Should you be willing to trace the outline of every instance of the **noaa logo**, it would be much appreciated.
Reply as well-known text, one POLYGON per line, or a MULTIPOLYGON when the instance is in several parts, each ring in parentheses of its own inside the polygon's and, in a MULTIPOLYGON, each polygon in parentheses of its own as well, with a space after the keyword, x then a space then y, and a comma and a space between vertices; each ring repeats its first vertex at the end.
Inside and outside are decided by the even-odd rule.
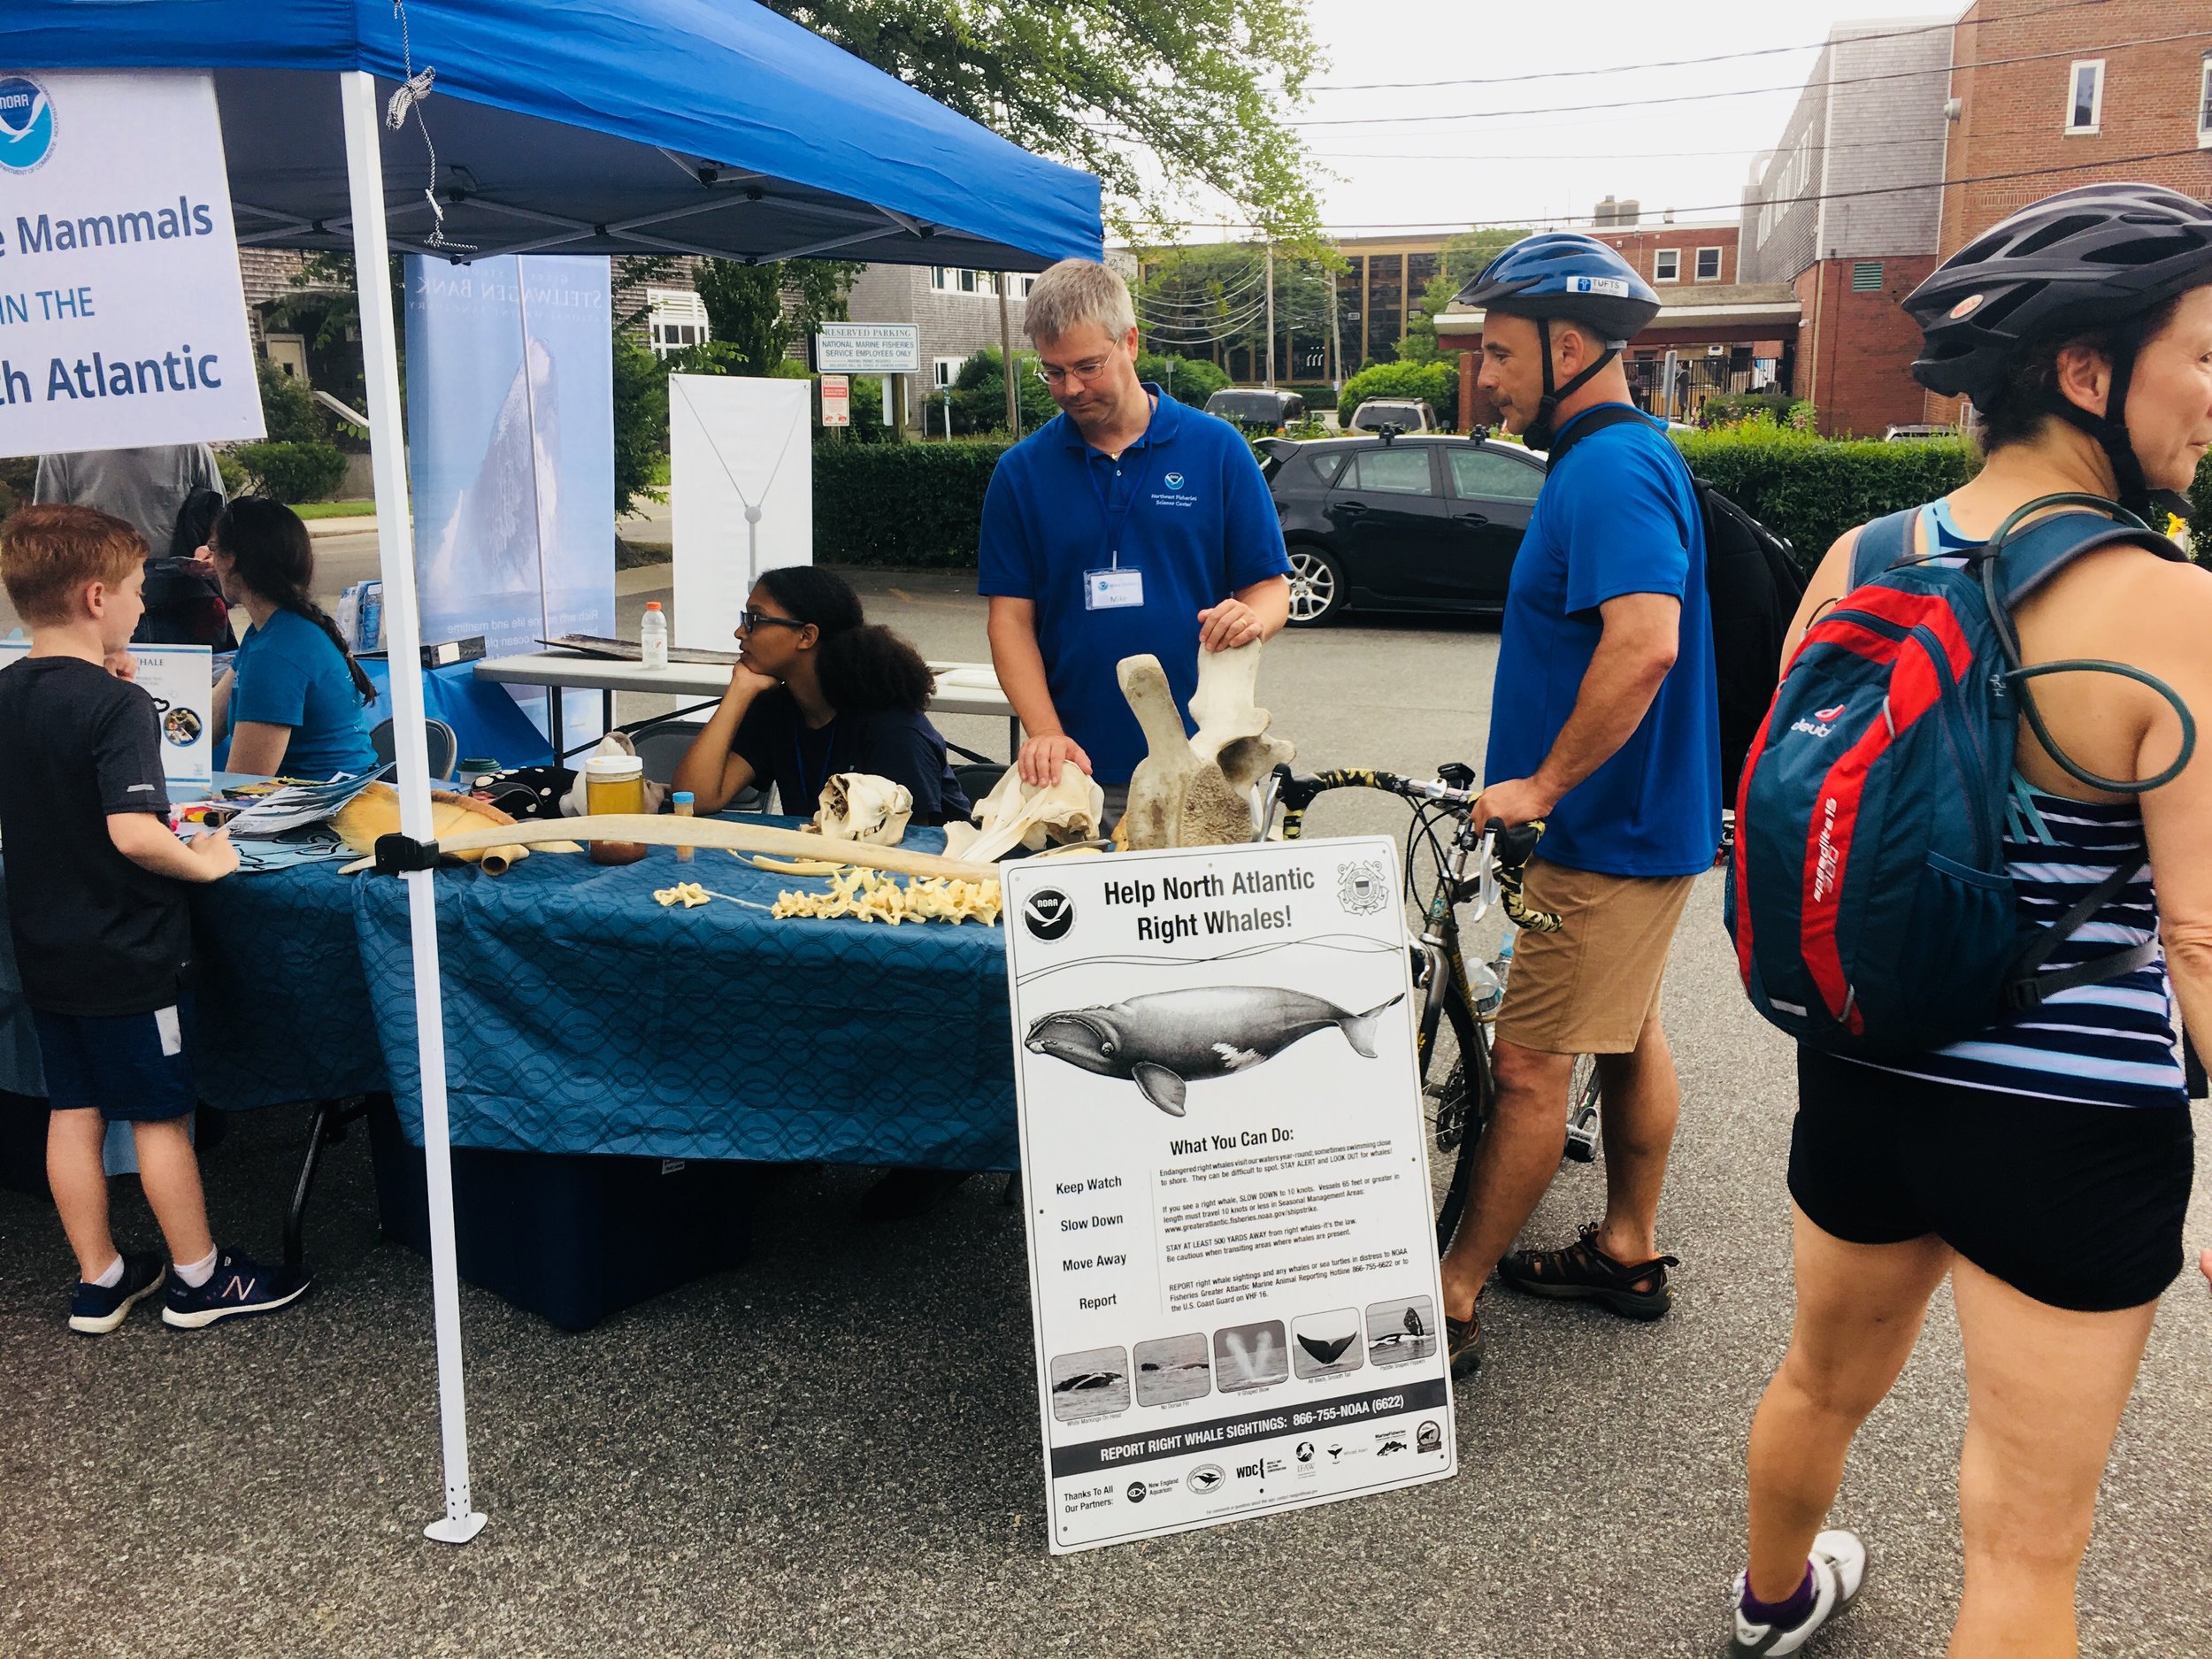
POLYGON ((44 88, 29 78, 19 75, 0 79, 0 168, 12 173, 27 173, 42 165, 50 153, 54 134, 54 116, 51 104, 44 88))
POLYGON ((1164 476, 1164 482, 1170 490, 1180 490, 1184 487, 1185 475, 1179 472, 1170 472, 1164 476))
POLYGON ((1074 912, 1071 902, 1060 889, 1039 889, 1024 902, 1022 915, 1025 926, 1033 937, 1045 941, 1056 941, 1064 936, 1071 926, 1074 912))
POLYGON ((1202 1494, 1216 1489, 1225 1478, 1223 1470, 1217 1465, 1209 1463, 1194 1468, 1187 1477, 1186 1484, 1193 1493, 1202 1494))

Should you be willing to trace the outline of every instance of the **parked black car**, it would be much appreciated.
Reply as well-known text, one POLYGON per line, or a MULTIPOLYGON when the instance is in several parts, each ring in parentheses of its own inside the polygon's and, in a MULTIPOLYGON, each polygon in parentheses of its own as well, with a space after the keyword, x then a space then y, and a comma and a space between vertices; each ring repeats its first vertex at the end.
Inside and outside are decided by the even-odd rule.
POLYGON ((1306 419, 1307 408, 1303 396, 1278 388, 1225 388, 1210 394, 1204 405, 1204 412, 1217 416, 1249 431, 1273 432, 1306 419))
POLYGON ((1348 611, 1425 611, 1483 613, 1502 612, 1512 563, 1545 476, 1545 460, 1517 446, 1449 434, 1313 440, 1260 440, 1270 486, 1281 520, 1292 568, 1291 625, 1311 626, 1335 619, 1348 611))

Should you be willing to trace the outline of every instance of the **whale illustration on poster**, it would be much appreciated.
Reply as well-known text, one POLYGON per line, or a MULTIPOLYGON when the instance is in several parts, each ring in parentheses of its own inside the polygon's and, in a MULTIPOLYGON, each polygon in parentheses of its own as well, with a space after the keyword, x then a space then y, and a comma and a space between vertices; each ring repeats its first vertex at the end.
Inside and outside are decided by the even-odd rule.
POLYGON ((1141 995, 1110 1005, 1066 1010, 1038 1018, 1025 1036, 1025 1047, 1101 1075, 1130 1079, 1153 1105, 1170 1116, 1184 1117, 1188 1082, 1235 1073, 1259 1064, 1307 1037, 1334 1026, 1362 1058, 1376 1058, 1375 1029, 1380 1016, 1402 999, 1403 993, 1358 1014, 1304 993, 1268 987, 1200 987, 1141 995))

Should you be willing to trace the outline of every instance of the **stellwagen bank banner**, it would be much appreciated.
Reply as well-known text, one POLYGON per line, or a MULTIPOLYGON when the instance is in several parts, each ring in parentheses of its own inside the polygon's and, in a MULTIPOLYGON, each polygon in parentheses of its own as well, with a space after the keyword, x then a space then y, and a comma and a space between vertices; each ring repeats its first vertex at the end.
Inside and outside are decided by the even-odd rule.
POLYGON ((0 72, 0 456, 260 438, 264 428, 238 265, 217 104, 211 78, 201 73, 0 72))

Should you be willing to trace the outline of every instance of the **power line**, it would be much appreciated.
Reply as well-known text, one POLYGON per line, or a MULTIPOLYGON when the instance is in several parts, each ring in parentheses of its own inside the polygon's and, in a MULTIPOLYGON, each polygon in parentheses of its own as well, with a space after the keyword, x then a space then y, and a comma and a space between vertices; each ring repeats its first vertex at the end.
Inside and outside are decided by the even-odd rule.
POLYGON ((1721 90, 1652 97, 1622 98, 1585 104, 1490 111, 1469 111, 1371 117, 1310 119, 1283 121, 1287 127, 1398 125, 1496 119, 1500 117, 1623 110, 1809 90, 1816 84, 1824 89, 1902 79, 1932 78, 1964 71, 2061 58, 2078 58, 2084 50, 2105 52, 2212 37, 2212 30, 2198 30, 2174 35, 2110 42, 2097 46, 2029 54, 1932 68, 1886 72, 1793 85, 1721 90))
MULTIPOLYGON (((1506 76, 1456 78, 1432 81, 1370 83, 1323 83, 1307 88, 1317 92, 1427 89, 1447 87, 1508 85, 1544 80, 1580 78, 1632 73, 1644 70, 1694 66, 1820 50, 1837 45, 1857 44, 1956 29, 1958 19, 1899 30, 1852 35, 1800 45, 1756 49, 1686 58, 1594 68, 1568 69, 1506 76)), ((1994 19, 1976 27, 1985 27, 2020 22, 2057 12, 2105 4, 2107 0, 2060 0, 2059 4, 1994 19)))
MULTIPOLYGON (((2108 171, 2142 162, 2205 155, 2201 147, 2193 145, 2183 148, 2043 167, 1929 180, 1920 182, 1773 198, 1749 205, 1787 207, 1822 202, 1955 188, 1962 186, 2088 171, 2108 171)), ((1440 230, 1452 233, 1488 228, 1532 228, 1594 223, 1593 214, 1552 216, 1535 215, 1490 220, 1339 222, 1321 227, 1324 231, 1395 231, 1416 233, 1440 230)), ((1264 229, 1253 221, 1189 220, 1174 222, 1174 228, 1264 229)), ((1740 211, 1747 204, 1740 201, 1676 209, 1684 213, 1740 211)), ((1659 229, 1664 227, 1619 227, 1623 229, 1659 229)))

